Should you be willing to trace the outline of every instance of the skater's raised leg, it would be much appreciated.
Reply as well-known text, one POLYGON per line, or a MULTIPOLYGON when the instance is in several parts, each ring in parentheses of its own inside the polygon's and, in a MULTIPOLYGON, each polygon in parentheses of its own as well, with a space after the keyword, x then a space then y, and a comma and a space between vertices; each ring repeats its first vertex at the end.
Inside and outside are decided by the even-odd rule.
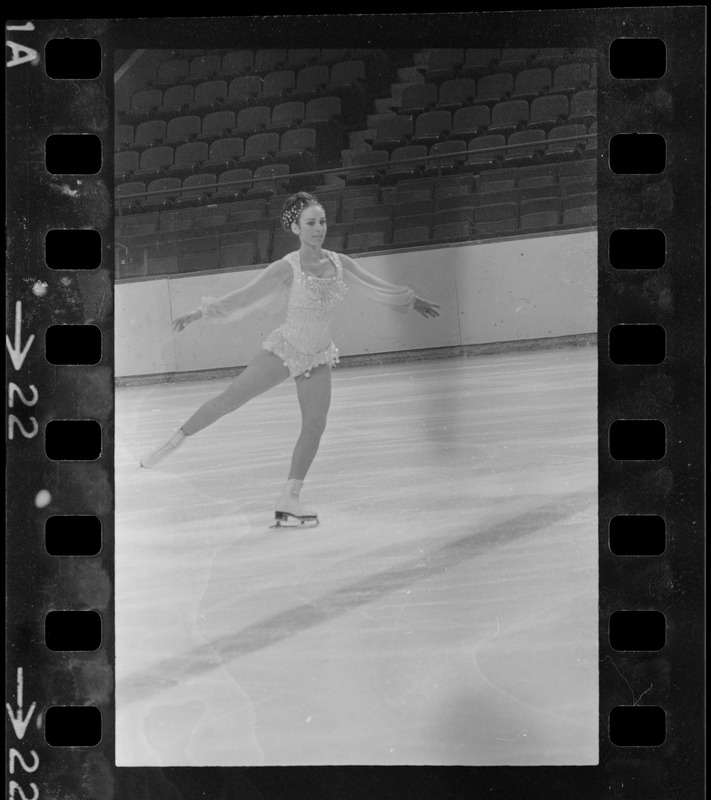
POLYGON ((299 499, 301 486, 317 452, 326 423, 331 397, 331 370, 326 364, 311 370, 309 378, 304 375, 297 377, 296 383, 302 418, 301 432, 294 449, 287 485, 277 503, 276 510, 277 523, 294 517, 299 521, 317 521, 317 514, 313 511, 303 508, 299 499))
POLYGON ((278 357, 269 351, 262 350, 236 379, 230 383, 226 389, 214 398, 205 402, 171 437, 165 444, 142 457, 140 462, 143 467, 152 468, 174 451, 182 444, 186 436, 192 435, 204 429, 225 415, 235 410, 254 398, 282 382, 289 374, 288 369, 278 357))

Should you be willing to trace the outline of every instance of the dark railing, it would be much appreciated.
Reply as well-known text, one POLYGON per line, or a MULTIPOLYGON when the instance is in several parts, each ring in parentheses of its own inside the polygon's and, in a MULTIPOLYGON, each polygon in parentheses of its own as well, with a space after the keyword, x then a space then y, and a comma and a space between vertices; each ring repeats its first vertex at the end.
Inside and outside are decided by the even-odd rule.
MULTIPOLYGON (((527 150, 542 149, 547 152, 551 145, 574 142, 584 143, 598 137, 596 132, 569 137, 564 137, 538 142, 526 142, 518 144, 509 144, 477 149, 473 149, 423 156, 395 161, 333 168, 296 173, 286 173, 282 175, 266 176, 234 181, 226 181, 222 183, 202 184, 198 186, 155 190, 119 195, 117 204, 119 216, 122 210, 121 203, 126 200, 187 192, 193 194, 203 192, 213 188, 228 189, 232 187, 248 186, 258 183, 274 182, 275 189, 278 182, 286 182, 296 179, 333 174, 341 176, 368 169, 383 170, 396 166, 411 164, 424 165, 433 161, 437 162, 438 174, 441 174, 441 163, 443 159, 454 159, 474 154, 497 153, 504 151, 508 154, 512 150, 527 150)), ((234 168, 240 168, 237 161, 234 168)), ((462 164, 467 162, 463 159, 462 164)))

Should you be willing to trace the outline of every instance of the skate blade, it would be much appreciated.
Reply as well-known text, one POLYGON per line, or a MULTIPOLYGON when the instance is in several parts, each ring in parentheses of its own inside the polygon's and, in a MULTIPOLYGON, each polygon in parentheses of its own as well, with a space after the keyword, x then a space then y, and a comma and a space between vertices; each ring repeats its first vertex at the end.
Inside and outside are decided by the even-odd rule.
POLYGON ((275 522, 269 529, 284 528, 295 528, 314 527, 318 526, 319 522, 318 518, 314 516, 300 517, 284 512, 276 512, 275 517, 275 522))

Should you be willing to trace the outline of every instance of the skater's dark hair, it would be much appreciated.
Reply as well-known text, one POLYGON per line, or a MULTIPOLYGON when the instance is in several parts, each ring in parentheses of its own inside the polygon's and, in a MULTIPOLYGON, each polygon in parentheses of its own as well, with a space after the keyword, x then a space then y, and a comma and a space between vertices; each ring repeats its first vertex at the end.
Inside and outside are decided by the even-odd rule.
POLYGON ((287 198, 282 208, 282 215, 281 219, 282 227, 285 231, 291 231, 291 225, 295 222, 297 222, 300 215, 304 209, 312 205, 320 205, 319 200, 314 196, 305 192, 299 192, 287 198))

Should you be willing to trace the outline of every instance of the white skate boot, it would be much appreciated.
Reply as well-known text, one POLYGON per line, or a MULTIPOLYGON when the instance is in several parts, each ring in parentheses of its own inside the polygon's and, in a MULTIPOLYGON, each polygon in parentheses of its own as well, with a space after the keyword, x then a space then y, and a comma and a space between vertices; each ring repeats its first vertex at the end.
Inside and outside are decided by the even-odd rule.
POLYGON ((143 455, 140 460, 140 466, 149 469, 154 467, 162 461, 166 457, 177 449, 183 442, 186 437, 182 430, 178 429, 165 444, 143 455))
POLYGON ((275 523, 271 528, 288 527, 299 527, 304 526, 313 527, 319 524, 317 513, 303 507, 299 499, 299 493, 302 481, 289 480, 286 488, 277 502, 275 513, 275 523))

